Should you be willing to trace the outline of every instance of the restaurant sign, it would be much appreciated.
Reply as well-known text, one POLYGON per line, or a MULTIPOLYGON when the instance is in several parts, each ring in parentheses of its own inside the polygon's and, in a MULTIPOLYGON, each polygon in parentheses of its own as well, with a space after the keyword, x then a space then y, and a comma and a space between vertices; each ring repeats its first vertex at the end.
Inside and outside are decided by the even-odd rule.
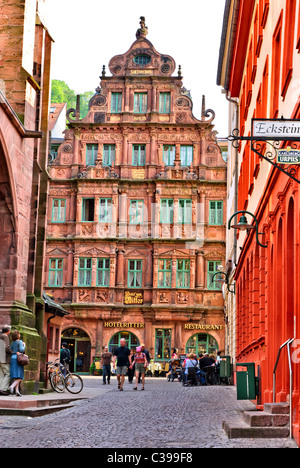
POLYGON ((291 164, 295 165, 296 164, 300 164, 300 151, 295 149, 290 148, 292 147, 288 147, 285 149, 281 149, 277 151, 277 163, 280 164, 291 164))
POLYGON ((143 305, 144 301, 143 291, 125 291, 124 298, 124 304, 127 305, 143 305))
POLYGON ((225 325, 213 325, 199 324, 195 324, 189 323, 184 325, 184 329, 187 330, 223 330, 224 326, 225 325))

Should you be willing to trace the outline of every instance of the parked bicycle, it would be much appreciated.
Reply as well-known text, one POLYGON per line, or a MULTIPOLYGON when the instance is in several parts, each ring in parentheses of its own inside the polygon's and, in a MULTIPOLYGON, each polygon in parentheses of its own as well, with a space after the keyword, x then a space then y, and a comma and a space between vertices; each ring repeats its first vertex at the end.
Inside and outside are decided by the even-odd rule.
POLYGON ((82 378, 78 374, 70 373, 68 368, 60 363, 58 358, 53 362, 47 362, 48 372, 48 376, 52 389, 58 393, 62 393, 66 390, 73 394, 77 394, 81 392, 84 386, 82 378))

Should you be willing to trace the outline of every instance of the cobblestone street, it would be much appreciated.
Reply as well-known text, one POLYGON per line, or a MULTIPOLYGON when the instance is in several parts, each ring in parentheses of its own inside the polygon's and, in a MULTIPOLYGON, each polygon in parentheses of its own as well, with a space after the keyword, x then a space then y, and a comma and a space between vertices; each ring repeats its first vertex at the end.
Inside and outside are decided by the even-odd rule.
POLYGON ((244 448, 297 448, 293 441, 286 439, 281 440, 271 439, 243 439, 229 440, 222 429, 222 421, 239 417, 241 411, 253 409, 251 402, 237 402, 235 387, 216 386, 210 387, 183 387, 179 382, 169 383, 164 379, 148 379, 146 383, 146 391, 133 392, 133 386, 126 382, 123 393, 117 390, 116 380, 114 377, 110 386, 103 386, 100 378, 87 378, 85 380, 84 395, 90 398, 76 402, 74 407, 60 412, 33 419, 25 417, 0 416, 0 439, 2 448, 136 448, 244 448))

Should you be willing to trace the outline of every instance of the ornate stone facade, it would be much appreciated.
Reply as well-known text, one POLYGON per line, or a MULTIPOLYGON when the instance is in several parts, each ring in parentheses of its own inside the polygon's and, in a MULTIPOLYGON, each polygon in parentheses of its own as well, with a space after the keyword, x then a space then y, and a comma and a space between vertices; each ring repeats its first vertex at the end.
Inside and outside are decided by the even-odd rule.
POLYGON ((173 57, 158 53, 147 37, 145 22, 142 17, 142 27, 128 52, 114 57, 109 62, 110 77, 103 68, 100 86, 91 100, 87 116, 80 121, 78 108, 67 111, 68 127, 65 133, 65 139, 49 169, 51 181, 48 211, 46 289, 72 313, 64 322, 64 329, 77 328, 84 330, 90 339, 93 358, 120 331, 132 332, 140 342, 144 342, 155 360, 166 361, 170 350, 162 356, 157 348, 157 330, 167 330, 171 337, 167 346, 185 352, 188 340, 195 334, 185 324, 219 325, 222 330, 213 328, 210 334, 217 344, 215 348, 224 350, 224 315, 222 291, 208 280, 210 271, 225 260, 226 168, 213 126, 214 112, 206 109, 204 99, 201 120, 197 120, 192 113, 192 101, 182 82, 181 69, 173 76, 176 66, 173 57), (131 329, 124 324, 143 324, 143 327, 131 329), (121 327, 104 326, 117 322, 121 327))

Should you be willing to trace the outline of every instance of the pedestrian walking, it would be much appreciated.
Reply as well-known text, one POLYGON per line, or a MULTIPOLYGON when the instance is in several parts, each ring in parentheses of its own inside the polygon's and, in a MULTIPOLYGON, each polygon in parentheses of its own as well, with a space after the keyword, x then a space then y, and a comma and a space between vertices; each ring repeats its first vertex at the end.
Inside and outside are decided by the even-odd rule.
POLYGON ((103 385, 106 385, 106 376, 107 378, 107 384, 110 384, 111 368, 111 363, 113 356, 113 355, 109 350, 108 346, 105 346, 104 351, 104 352, 101 357, 100 366, 101 368, 102 366, 103 374, 103 385))
POLYGON ((115 367, 116 359, 117 361, 117 366, 116 370, 118 383, 118 389, 123 392, 123 387, 125 379, 125 375, 127 374, 129 363, 129 359, 130 351, 128 347, 126 345, 126 341, 123 337, 120 341, 120 347, 119 347, 115 349, 114 354, 113 367, 115 367))
POLYGON ((141 346, 136 348, 136 353, 134 357, 134 360, 131 366, 133 367, 135 365, 136 378, 135 379, 135 385, 134 390, 137 390, 137 388, 139 376, 141 373, 142 379, 142 385, 143 385, 141 390, 145 390, 145 374, 147 366, 147 359, 146 355, 143 351, 142 353, 142 348, 141 346))
POLYGON ((20 339, 20 334, 16 329, 12 334, 12 338, 11 351, 12 353, 10 367, 10 376, 13 381, 12 385, 8 388, 11 394, 15 393, 17 396, 21 397, 20 388, 20 384, 24 377, 24 367, 18 364, 17 358, 19 354, 25 353, 26 344, 20 339))
POLYGON ((12 353, 10 347, 10 342, 9 337, 11 330, 11 326, 4 326, 0 335, 0 395, 9 395, 10 375, 10 367, 11 355, 12 353))
POLYGON ((132 348, 130 351, 129 361, 128 374, 128 381, 131 385, 133 383, 133 379, 135 374, 135 364, 133 367, 134 357, 134 351, 132 348))
MULTIPOLYGON (((141 348, 142 352, 146 355, 147 362, 147 366, 146 366, 147 368, 150 363, 150 355, 149 351, 145 349, 145 344, 143 343, 141 344, 141 348)), ((139 375, 138 383, 141 383, 141 372, 139 375)), ((146 372, 145 373, 146 375, 146 372)))

